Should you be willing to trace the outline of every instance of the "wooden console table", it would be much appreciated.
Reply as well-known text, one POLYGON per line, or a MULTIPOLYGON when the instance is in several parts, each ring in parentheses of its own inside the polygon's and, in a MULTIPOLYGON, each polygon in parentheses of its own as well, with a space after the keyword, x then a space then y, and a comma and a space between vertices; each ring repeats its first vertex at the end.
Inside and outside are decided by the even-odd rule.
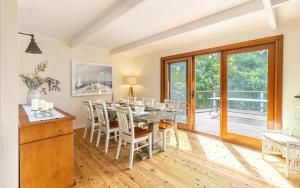
POLYGON ((26 112, 24 110, 22 105, 19 106, 19 140, 20 160, 19 158, 20 166, 20 188, 44 188, 53 187, 60 188, 69 187, 74 184, 74 169, 73 146, 73 121, 75 117, 59 109, 55 108, 58 111, 66 116, 65 118, 34 122, 29 122, 26 112))

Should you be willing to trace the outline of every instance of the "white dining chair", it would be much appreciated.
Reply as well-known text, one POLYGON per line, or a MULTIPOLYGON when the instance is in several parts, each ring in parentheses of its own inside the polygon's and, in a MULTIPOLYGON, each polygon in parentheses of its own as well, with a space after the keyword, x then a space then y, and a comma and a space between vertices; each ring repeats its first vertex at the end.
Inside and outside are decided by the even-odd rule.
POLYGON ((155 103, 155 99, 153 98, 149 98, 143 97, 142 100, 144 105, 149 105, 147 106, 153 107, 155 103))
POLYGON ((127 96, 125 99, 126 106, 127 105, 134 105, 137 99, 137 97, 127 96))
POLYGON ((161 103, 157 102, 156 104, 155 102, 155 108, 161 110, 165 110, 166 106, 166 104, 165 103, 161 103))
POLYGON ((186 104, 178 101, 172 101, 168 99, 167 99, 164 101, 166 109, 166 113, 170 113, 172 115, 166 116, 164 120, 161 120, 159 124, 159 129, 161 133, 162 131, 163 137, 163 144, 162 142, 163 147, 163 151, 165 151, 167 146, 167 132, 171 132, 173 130, 174 132, 177 145, 179 144, 179 141, 177 129, 177 116, 179 112, 180 108, 180 106, 186 104))
POLYGON ((143 101, 140 101, 136 100, 134 104, 136 106, 143 106, 143 101))
POLYGON ((98 134, 96 143, 96 147, 99 147, 100 139, 102 135, 105 135, 105 145, 104 150, 106 154, 108 152, 109 140, 109 139, 114 138, 116 142, 119 130, 119 126, 117 121, 110 121, 107 110, 106 106, 106 102, 101 102, 103 103, 99 103, 95 104, 96 112, 98 117, 99 125, 98 134), (111 133, 114 133, 113 137, 112 135, 111 137, 111 133))
POLYGON ((99 126, 98 120, 99 119, 95 117, 94 112, 91 101, 89 100, 83 100, 82 103, 83 101, 84 113, 85 111, 86 124, 83 137, 84 139, 86 138, 87 130, 90 126, 90 143, 92 143, 93 139, 94 132, 98 130, 95 129, 95 127, 99 126))
POLYGON ((120 131, 117 150, 116 158, 117 160, 119 159, 122 143, 123 141, 127 143, 130 143, 130 150, 129 165, 129 169, 132 169, 133 164, 134 152, 134 151, 142 148, 148 146, 149 156, 150 158, 152 155, 152 132, 138 127, 135 127, 134 124, 131 109, 128 107, 117 107, 116 110, 119 126, 120 131), (143 143, 147 140, 149 142, 143 143), (144 145, 140 145, 137 143, 140 143, 144 145))

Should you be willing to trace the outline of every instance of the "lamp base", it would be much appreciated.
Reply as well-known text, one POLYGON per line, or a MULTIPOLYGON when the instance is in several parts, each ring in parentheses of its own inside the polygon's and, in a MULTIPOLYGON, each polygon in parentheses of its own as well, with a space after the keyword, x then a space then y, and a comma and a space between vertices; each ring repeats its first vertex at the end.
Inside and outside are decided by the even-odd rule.
POLYGON ((133 97, 134 97, 133 88, 131 85, 128 92, 128 96, 133 97))

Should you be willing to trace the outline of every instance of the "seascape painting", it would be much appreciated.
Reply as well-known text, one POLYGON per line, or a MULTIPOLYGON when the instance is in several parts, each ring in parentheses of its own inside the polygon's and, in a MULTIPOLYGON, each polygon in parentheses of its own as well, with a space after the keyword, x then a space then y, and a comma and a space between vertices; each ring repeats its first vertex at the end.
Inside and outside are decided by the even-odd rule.
POLYGON ((111 94, 112 92, 112 68, 111 66, 106 64, 86 63, 72 60, 72 96, 81 96, 102 95, 111 94))

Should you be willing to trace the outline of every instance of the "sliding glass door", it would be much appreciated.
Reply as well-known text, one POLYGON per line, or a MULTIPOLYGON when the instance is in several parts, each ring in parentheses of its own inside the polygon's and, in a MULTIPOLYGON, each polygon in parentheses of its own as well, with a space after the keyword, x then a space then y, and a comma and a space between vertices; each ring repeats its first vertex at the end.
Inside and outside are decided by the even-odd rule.
POLYGON ((274 54, 272 45, 261 45, 247 48, 225 51, 223 54, 223 91, 223 103, 222 110, 223 108, 222 137, 242 142, 258 144, 262 136, 263 130, 267 129, 268 118, 273 118, 273 96, 272 95, 274 87, 273 73, 274 54))
POLYGON ((241 143, 258 148, 261 146, 261 138, 264 129, 281 129, 281 112, 282 108, 281 104, 282 96, 282 50, 283 40, 282 36, 275 36, 231 45, 181 54, 162 58, 161 64, 162 72, 161 99, 168 98, 175 100, 186 101, 188 109, 180 113, 179 119, 181 128, 189 129, 208 134, 217 136, 225 140, 241 143))
POLYGON ((217 136, 220 136, 220 71, 221 57, 221 53, 217 52, 218 53, 212 53, 200 55, 195 56, 195 95, 194 99, 195 107, 195 123, 194 130, 200 132, 217 136))
POLYGON ((181 108, 179 115, 178 114, 179 127, 182 128, 190 129, 189 125, 191 125, 189 115, 190 110, 188 108, 190 101, 190 83, 191 81, 189 75, 190 74, 191 60, 190 58, 184 58, 180 59, 175 59, 171 61, 167 61, 166 65, 165 63, 166 69, 166 73, 165 73, 167 78, 166 81, 166 90, 165 92, 167 97, 166 98, 170 99, 173 101, 180 101, 186 103, 187 108, 181 108))

